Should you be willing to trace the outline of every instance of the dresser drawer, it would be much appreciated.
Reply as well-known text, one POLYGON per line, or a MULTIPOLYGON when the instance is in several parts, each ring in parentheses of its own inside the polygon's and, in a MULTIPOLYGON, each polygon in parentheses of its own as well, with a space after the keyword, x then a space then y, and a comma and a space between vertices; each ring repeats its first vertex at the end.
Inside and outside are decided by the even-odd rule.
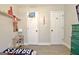
POLYGON ((79 36, 73 36, 72 35, 71 40, 79 40, 79 36))
POLYGON ((72 25, 72 31, 79 31, 79 24, 74 24, 76 25, 72 25))
POLYGON ((77 49, 73 47, 71 47, 71 54, 74 55, 79 55, 79 49, 77 49))
POLYGON ((73 30, 72 28, 72 31, 76 31, 79 32, 79 28, 76 29, 75 27, 73 30))
POLYGON ((79 44, 73 43, 72 42, 71 47, 73 47, 79 50, 79 44))
POLYGON ((79 32, 73 31, 72 33, 72 37, 73 36, 79 37, 79 32))
POLYGON ((74 24, 73 23, 72 28, 79 28, 79 24, 74 24))
POLYGON ((71 40, 71 45, 78 46, 79 46, 79 40, 71 40))

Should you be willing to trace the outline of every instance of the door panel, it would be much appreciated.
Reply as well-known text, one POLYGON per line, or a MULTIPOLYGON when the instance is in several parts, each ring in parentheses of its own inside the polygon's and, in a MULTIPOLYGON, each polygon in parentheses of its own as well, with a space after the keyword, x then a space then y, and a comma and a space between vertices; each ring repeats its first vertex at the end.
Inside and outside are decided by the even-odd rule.
POLYGON ((62 42, 64 38, 64 12, 57 11, 53 11, 51 12, 50 13, 50 35, 52 44, 62 44, 62 42))
POLYGON ((37 44, 38 42, 38 12, 35 12, 35 17, 31 18, 28 17, 27 22, 27 39, 29 44, 37 44))

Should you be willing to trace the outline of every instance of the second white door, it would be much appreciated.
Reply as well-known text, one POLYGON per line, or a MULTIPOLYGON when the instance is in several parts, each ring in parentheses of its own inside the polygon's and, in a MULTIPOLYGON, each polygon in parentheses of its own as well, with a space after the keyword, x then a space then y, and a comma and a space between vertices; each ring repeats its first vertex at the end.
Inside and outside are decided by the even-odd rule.
POLYGON ((64 12, 62 11, 51 11, 50 14, 50 35, 51 43, 54 44, 62 44, 63 43, 64 35, 64 12))

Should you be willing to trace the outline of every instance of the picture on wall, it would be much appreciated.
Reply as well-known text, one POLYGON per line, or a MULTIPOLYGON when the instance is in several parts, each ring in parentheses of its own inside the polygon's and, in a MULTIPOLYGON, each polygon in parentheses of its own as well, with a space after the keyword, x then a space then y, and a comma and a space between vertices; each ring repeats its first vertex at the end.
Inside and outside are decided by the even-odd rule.
POLYGON ((79 21, 79 5, 76 5, 76 9, 78 21, 79 21))
POLYGON ((35 17, 35 12, 29 12, 29 16, 28 14, 29 18, 31 18, 35 17))

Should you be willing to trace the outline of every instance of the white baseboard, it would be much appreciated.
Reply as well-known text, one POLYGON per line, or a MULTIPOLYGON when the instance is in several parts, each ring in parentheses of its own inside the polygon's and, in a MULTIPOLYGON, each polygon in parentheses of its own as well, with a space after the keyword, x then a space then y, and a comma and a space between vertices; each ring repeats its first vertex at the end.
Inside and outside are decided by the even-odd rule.
POLYGON ((51 45, 51 43, 38 43, 38 45, 51 45))
POLYGON ((28 43, 24 43, 24 45, 51 45, 51 43, 35 43, 37 44, 33 43, 33 44, 28 43))
POLYGON ((43 42, 45 43, 31 43, 33 44, 28 43, 24 43, 24 45, 63 45, 63 43, 56 43, 58 44, 54 43, 47 43, 43 42))
POLYGON ((67 48, 71 49, 70 45, 66 44, 68 43, 63 43, 63 46, 64 44, 67 48))
POLYGON ((61 43, 51 43, 51 45, 63 45, 62 41, 61 43))

